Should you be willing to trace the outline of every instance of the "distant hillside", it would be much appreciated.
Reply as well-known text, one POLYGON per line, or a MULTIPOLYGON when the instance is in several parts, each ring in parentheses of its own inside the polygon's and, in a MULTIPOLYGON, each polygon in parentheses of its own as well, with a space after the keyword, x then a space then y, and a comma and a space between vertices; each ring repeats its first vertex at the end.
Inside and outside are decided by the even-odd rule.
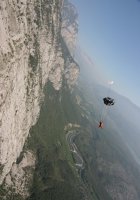
POLYGON ((100 115, 102 111, 103 103, 102 98, 107 94, 107 89, 102 86, 94 84, 90 87, 84 82, 80 83, 79 91, 79 96, 82 97, 80 102, 80 106, 83 111, 85 121, 84 126, 85 132, 77 138, 77 144, 79 148, 84 160, 86 164, 85 170, 83 172, 83 179, 88 186, 91 190, 96 192, 99 199, 104 200, 115 199, 119 200, 123 199, 134 200, 140 200, 140 168, 136 160, 137 157, 133 155, 134 153, 134 147, 138 154, 138 147, 135 141, 139 139, 138 134, 139 128, 138 124, 136 127, 133 122, 133 118, 139 116, 139 109, 134 105, 127 99, 113 92, 110 94, 116 99, 116 104, 109 110, 107 115, 104 121, 104 129, 98 129, 98 120, 100 119, 100 115), (125 110, 131 110, 131 115, 127 112, 125 115, 125 110), (132 146, 133 143, 135 146, 132 146))
POLYGON ((82 115, 85 121, 84 126, 86 130, 83 135, 79 135, 76 140, 78 146, 86 164, 85 170, 83 172, 83 179, 90 189, 91 193, 94 191, 97 195, 98 199, 103 200, 115 199, 120 200, 124 199, 131 200, 140 200, 140 153, 139 140, 140 142, 140 126, 139 122, 140 114, 140 108, 138 107, 125 97, 118 94, 112 90, 109 92, 108 88, 103 85, 103 79, 102 72, 100 73, 95 65, 87 55, 79 48, 76 53, 75 57, 80 66, 80 72, 79 85, 77 93, 79 101, 78 101, 82 111, 82 115), (104 120, 104 130, 98 129, 98 123, 101 118, 104 104, 102 99, 108 95, 115 99, 115 105, 109 108, 106 116, 104 120))

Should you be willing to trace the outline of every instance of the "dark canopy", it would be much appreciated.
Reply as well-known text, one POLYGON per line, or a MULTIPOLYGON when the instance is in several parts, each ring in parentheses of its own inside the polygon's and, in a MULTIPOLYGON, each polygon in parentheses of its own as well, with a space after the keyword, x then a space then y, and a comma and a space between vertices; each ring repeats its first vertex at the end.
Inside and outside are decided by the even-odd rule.
POLYGON ((105 97, 104 99, 103 97, 104 104, 108 106, 114 105, 115 102, 114 99, 113 99, 109 97, 105 97))

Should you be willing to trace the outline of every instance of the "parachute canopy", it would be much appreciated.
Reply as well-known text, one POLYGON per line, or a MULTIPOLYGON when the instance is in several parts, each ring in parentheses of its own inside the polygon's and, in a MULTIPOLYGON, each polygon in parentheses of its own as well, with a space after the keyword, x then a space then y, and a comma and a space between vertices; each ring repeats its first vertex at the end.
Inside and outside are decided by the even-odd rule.
POLYGON ((105 105, 109 106, 114 105, 115 102, 114 99, 113 99, 109 97, 105 97, 104 99, 103 97, 103 101, 105 105))

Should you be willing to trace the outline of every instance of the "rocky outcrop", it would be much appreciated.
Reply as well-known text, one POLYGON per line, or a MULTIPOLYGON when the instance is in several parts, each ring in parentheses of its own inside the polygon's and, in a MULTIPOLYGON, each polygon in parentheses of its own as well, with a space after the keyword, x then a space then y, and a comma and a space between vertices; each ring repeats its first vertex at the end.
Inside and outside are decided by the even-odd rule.
POLYGON ((12 174, 19 171, 19 165, 14 164, 21 153, 30 129, 36 122, 38 118, 40 109, 40 105, 43 99, 43 89, 48 80, 50 80, 56 90, 59 90, 62 84, 62 78, 66 77, 68 84, 72 86, 75 82, 79 71, 74 61, 70 61, 70 59, 64 58, 60 37, 61 33, 61 13, 62 1, 60 0, 13 0, 2 0, 0 3, 0 61, 0 69, 0 185, 6 176, 5 182, 12 185, 8 173, 12 174))
POLYGON ((14 188, 15 193, 19 194, 20 195, 25 198, 29 196, 29 189, 31 186, 33 179, 33 172, 35 168, 35 161, 36 159, 33 153, 31 152, 25 152, 25 154, 24 152, 20 161, 19 159, 19 162, 13 164, 9 174, 6 176, 5 181, 6 188, 8 192, 9 197, 10 196, 12 192, 11 189, 12 187, 12 191, 14 188))
POLYGON ((77 10, 74 5, 67 0, 65 0, 63 5, 62 18, 63 19, 62 22, 62 27, 61 32, 64 39, 70 51, 72 56, 74 56, 77 43, 78 26, 78 15, 77 10))

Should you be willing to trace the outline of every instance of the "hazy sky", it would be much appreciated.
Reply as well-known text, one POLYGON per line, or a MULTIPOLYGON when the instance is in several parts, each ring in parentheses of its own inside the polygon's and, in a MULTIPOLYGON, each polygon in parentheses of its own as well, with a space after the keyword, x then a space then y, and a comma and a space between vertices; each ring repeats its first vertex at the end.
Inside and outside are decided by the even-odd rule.
POLYGON ((113 87, 120 93, 128 97, 135 103, 140 106, 140 1, 138 0, 71 0, 72 4, 73 2, 77 8, 79 15, 79 39, 80 43, 87 53, 92 59, 96 66, 100 69, 107 79, 114 80, 115 83, 113 87))

